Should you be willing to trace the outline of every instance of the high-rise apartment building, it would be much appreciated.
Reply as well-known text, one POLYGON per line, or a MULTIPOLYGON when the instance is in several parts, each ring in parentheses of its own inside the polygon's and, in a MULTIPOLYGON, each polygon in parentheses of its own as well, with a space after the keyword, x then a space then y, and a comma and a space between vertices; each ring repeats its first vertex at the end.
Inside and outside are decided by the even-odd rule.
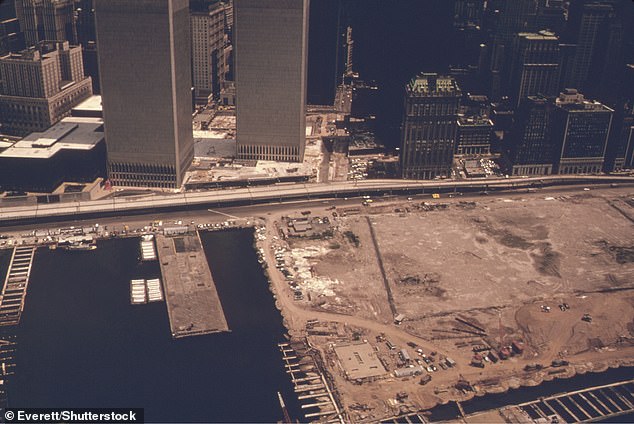
POLYGON ((521 101, 520 106, 516 114, 515 127, 513 134, 513 144, 511 148, 510 157, 512 164, 510 175, 549 175, 553 173, 553 161, 556 148, 551 133, 551 122, 554 105, 553 99, 542 96, 529 96, 521 101))
POLYGON ((231 3, 219 2, 212 4, 206 11, 195 11, 191 13, 192 51, 192 81, 197 102, 206 103, 212 93, 217 100, 221 86, 229 71, 231 46, 228 39, 226 21, 227 9, 232 8, 231 3))
POLYGON ((537 95, 555 96, 558 92, 559 78, 560 54, 558 37, 551 32, 543 31, 537 33, 519 33, 515 36, 512 54, 509 94, 516 108, 525 97, 537 95))
POLYGON ((558 149, 555 153, 555 164, 556 172, 560 174, 581 174, 602 172, 604 164, 607 145, 613 118, 613 110, 599 102, 586 100, 583 95, 574 89, 567 89, 556 99, 552 123, 553 127, 552 136, 558 145, 558 149))
POLYGON ((68 42, 42 42, 35 46, 16 54, 10 54, 0 57, 0 120, 3 132, 18 135, 25 135, 31 132, 45 130, 70 114, 72 108, 92 95, 91 78, 84 76, 81 47, 77 46, 70 46, 68 42))
POLYGON ((189 11, 187 0, 95 0, 95 11, 102 99, 109 164, 109 177, 115 185, 174 188, 180 187, 185 173, 191 163, 193 156, 191 85, 191 60, 189 11))
POLYGON ((309 10, 309 0, 234 0, 234 33, 238 157, 246 159, 302 162, 305 148, 308 20, 309 10))
POLYGON ((461 91, 454 78, 431 73, 423 73, 412 79, 406 87, 404 119, 402 129, 401 165, 403 178, 414 179, 431 179, 442 176, 449 176, 453 160, 454 146, 457 128, 458 111, 460 103, 461 91))
POLYGON ((16 0, 16 13, 26 40, 27 46, 31 46, 41 41, 68 41, 73 44, 77 44, 77 35, 74 18, 74 0, 16 0))

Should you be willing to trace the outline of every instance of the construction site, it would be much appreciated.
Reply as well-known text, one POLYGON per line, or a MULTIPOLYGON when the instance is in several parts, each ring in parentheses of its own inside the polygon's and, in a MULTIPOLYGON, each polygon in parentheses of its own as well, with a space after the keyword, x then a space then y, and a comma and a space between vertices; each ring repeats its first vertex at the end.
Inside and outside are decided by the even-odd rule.
POLYGON ((320 352, 326 372, 334 387, 333 394, 350 421, 378 421, 425 410, 450 401, 459 401, 581 373, 634 365, 634 199, 627 189, 585 191, 579 188, 563 192, 514 194, 503 198, 450 196, 403 200, 361 199, 358 206, 337 207, 325 205, 308 210, 268 216, 268 225, 258 231, 258 247, 290 335, 320 352))

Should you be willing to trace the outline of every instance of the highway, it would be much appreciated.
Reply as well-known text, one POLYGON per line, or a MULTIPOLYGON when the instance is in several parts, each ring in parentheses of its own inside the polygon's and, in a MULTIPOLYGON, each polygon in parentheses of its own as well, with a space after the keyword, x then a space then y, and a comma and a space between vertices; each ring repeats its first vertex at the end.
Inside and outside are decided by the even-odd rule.
POLYGON ((366 195, 407 195, 431 193, 490 193, 557 186, 618 184, 623 185, 634 185, 634 177, 613 175, 601 176, 572 176, 547 176, 528 178, 420 181, 406 180, 372 180, 326 183, 286 183, 267 186, 169 194, 150 193, 136 196, 116 197, 99 200, 0 207, 0 222, 6 225, 28 222, 114 216, 123 216, 132 214, 213 208, 287 202, 318 199, 354 197, 366 195))

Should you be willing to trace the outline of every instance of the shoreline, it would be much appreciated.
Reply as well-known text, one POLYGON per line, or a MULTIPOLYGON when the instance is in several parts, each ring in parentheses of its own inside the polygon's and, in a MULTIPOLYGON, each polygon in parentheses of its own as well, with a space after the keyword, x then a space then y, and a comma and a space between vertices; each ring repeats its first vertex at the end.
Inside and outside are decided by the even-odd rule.
MULTIPOLYGON (((451 395, 447 392, 426 397, 428 401, 433 397, 435 401, 421 405, 419 412, 423 414, 432 414, 434 409, 453 403, 462 403, 485 398, 489 396, 503 394, 526 387, 540 387, 546 383, 559 380, 564 381, 580 376, 592 373, 599 375, 611 369, 628 368, 634 368, 634 358, 632 359, 614 359, 606 361, 590 361, 575 363, 571 362, 569 365, 557 368, 560 372, 553 373, 553 368, 549 367, 520 376, 514 375, 500 377, 498 383, 494 385, 481 385, 479 381, 485 381, 486 377, 472 384, 476 391, 464 393, 460 395, 451 395)), ((304 337, 303 330, 292 325, 293 318, 289 317, 293 314, 284 306, 278 297, 285 295, 279 292, 269 273, 269 267, 265 259, 262 265, 262 271, 268 282, 269 288, 274 298, 275 305, 282 317, 282 322, 290 338, 299 337, 304 337)), ((259 257, 259 248, 265 248, 264 243, 260 243, 257 237, 257 224, 251 227, 253 231, 253 249, 259 257)), ((505 404, 492 408, 480 409, 465 415, 474 415, 492 409, 502 408, 511 404, 505 404)))

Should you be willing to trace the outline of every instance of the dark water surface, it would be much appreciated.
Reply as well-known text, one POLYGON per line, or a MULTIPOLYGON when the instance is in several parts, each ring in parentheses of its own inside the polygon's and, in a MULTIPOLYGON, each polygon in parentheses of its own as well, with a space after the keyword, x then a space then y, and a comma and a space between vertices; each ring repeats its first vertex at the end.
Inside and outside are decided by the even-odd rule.
POLYGON ((129 279, 158 276, 158 266, 138 265, 138 239, 102 241, 95 252, 76 252, 37 250, 26 306, 18 332, 17 374, 13 380, 9 400, 11 406, 32 407, 145 407, 146 422, 274 422, 282 418, 276 391, 283 393, 292 417, 299 417, 299 407, 276 344, 284 339, 282 321, 252 248, 252 230, 240 230, 201 234, 207 255, 231 332, 172 340, 165 302, 130 306, 129 279))

